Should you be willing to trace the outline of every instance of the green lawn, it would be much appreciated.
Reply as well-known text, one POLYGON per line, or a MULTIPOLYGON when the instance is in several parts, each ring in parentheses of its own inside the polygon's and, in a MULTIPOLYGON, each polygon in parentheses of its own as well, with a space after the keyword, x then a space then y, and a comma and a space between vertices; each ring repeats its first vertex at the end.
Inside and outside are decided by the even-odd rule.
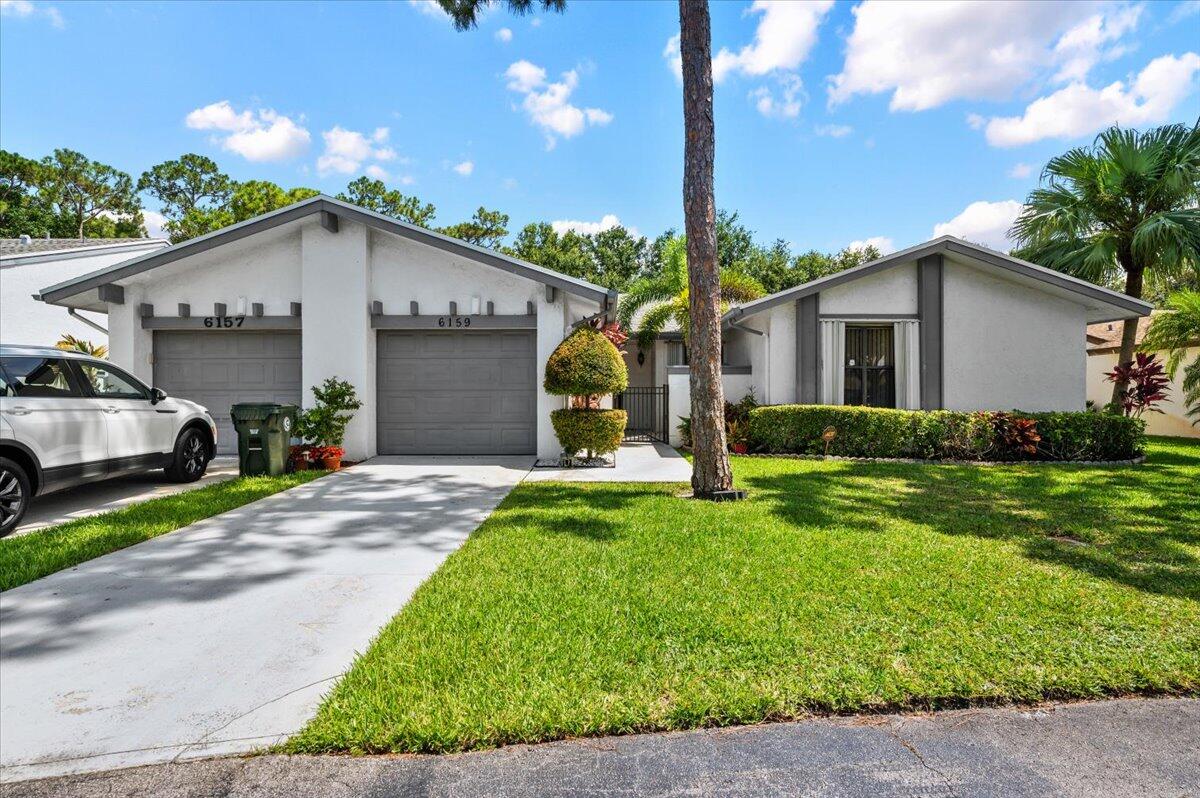
POLYGON ((669 729, 791 718, 812 711, 838 711, 1153 692, 1200 692, 1200 444, 1161 439, 1151 442, 1148 464, 1137 467, 1030 466, 962 467, 734 458, 737 482, 752 492, 747 503, 715 504, 678 499, 679 486, 529 484, 521 485, 421 589, 327 697, 315 719, 286 746, 295 752, 449 751, 583 735, 669 729))
POLYGON ((276 477, 251 477, 228 480, 183 493, 153 499, 118 510, 69 522, 24 535, 0 539, 0 591, 7 590, 100 556, 175 530, 192 523, 235 508, 323 475, 325 471, 305 471, 276 477))

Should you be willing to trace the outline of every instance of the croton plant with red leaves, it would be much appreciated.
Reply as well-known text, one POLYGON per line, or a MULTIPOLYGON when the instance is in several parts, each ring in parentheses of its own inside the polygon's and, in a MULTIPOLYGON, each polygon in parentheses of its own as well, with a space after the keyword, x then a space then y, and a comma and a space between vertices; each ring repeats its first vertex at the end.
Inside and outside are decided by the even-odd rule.
POLYGON ((1125 384, 1124 394, 1119 399, 1125 416, 1139 417, 1146 411, 1163 412, 1156 404, 1166 400, 1169 387, 1169 378, 1164 367, 1155 354, 1148 354, 1139 352, 1132 363, 1119 365, 1106 375, 1107 380, 1125 384))

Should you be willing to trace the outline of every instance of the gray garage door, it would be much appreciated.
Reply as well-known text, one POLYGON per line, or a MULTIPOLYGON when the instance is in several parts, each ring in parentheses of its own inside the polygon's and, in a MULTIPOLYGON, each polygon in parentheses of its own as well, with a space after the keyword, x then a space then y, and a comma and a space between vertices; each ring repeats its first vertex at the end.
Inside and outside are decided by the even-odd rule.
POLYGON ((230 418, 230 405, 239 402, 276 401, 300 405, 301 401, 301 338, 298 332, 264 331, 260 332, 200 330, 196 331, 155 331, 154 336, 154 383, 170 395, 195 401, 207 407, 218 426, 218 452, 236 453, 236 443, 230 418))
POLYGON ((493 331, 471 332, 379 332, 378 337, 378 442, 380 454, 533 454, 536 449, 536 360, 534 331, 493 331))

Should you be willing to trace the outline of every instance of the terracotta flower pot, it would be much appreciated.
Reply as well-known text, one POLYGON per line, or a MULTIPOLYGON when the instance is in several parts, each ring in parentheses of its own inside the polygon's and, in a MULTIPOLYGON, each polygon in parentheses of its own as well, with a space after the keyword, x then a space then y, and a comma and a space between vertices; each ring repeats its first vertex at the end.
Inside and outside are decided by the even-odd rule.
POLYGON ((327 470, 334 471, 339 470, 341 466, 341 456, 334 456, 332 457, 323 457, 321 460, 322 467, 327 470))
POLYGON ((309 470, 310 461, 306 458, 295 458, 293 461, 293 467, 295 471, 305 471, 309 470))

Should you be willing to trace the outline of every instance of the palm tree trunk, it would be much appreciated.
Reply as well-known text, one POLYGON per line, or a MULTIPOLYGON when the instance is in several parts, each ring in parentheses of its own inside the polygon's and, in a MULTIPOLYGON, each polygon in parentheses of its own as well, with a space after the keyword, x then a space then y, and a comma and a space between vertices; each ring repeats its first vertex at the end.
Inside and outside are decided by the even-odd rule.
MULTIPOLYGON (((1124 319, 1118 365, 1126 365, 1134 359, 1138 323, 1139 319, 1135 318, 1124 319)), ((1143 278, 1144 274, 1142 268, 1133 264, 1131 256, 1119 256, 1119 260, 1126 271, 1126 283, 1124 293, 1129 296, 1140 299, 1143 291, 1143 278)), ((1122 381, 1114 384, 1111 400, 1112 404, 1119 404, 1128 382, 1122 381)))
POLYGON ((727 451, 724 420, 724 401, 721 368, 721 327, 715 222, 716 214, 713 181, 714 157, 714 131, 710 20, 707 0, 679 0, 685 132, 684 202, 688 271, 690 326, 689 336, 690 364, 691 426, 694 453, 692 481, 693 493, 698 497, 711 497, 714 492, 732 488, 732 475, 727 451))

